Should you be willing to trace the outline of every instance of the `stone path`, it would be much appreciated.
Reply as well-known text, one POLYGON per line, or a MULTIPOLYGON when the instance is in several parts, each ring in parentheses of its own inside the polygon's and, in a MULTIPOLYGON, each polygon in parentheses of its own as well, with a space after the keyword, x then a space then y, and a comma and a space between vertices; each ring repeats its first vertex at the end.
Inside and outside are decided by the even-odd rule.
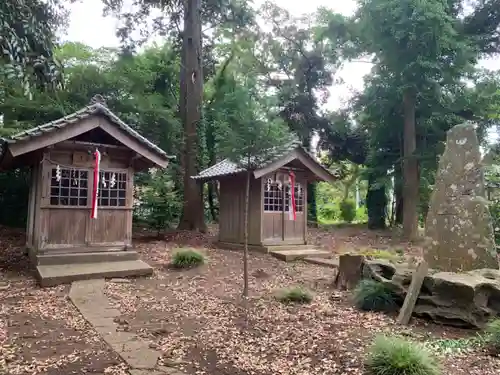
POLYGON ((104 292, 105 283, 104 279, 98 279, 73 282, 69 294, 71 300, 84 317, 94 328, 108 345, 119 354, 122 359, 130 366, 131 370, 129 370, 131 375, 186 375, 177 369, 172 367, 158 366, 157 362, 160 356, 159 352, 149 347, 147 343, 133 333, 127 332, 116 331, 117 325, 114 320, 121 315, 117 309, 113 308, 104 292))

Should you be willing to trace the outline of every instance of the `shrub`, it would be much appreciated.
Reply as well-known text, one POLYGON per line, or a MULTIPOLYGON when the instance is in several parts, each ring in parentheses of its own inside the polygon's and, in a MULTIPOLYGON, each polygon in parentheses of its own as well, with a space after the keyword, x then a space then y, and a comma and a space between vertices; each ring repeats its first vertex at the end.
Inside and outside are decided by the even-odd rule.
POLYGON ((356 217, 356 208, 355 203, 353 200, 348 199, 344 200, 340 203, 340 216, 342 220, 348 223, 351 223, 356 217))
POLYGON ((137 201, 141 203, 136 205, 134 211, 134 220, 138 223, 146 224, 150 229, 156 229, 159 233, 173 224, 178 221, 181 212, 182 204, 180 197, 179 192, 175 190, 175 185, 168 171, 158 171, 142 176, 143 180, 141 185, 138 184, 137 195, 137 201))
POLYGON ((493 227, 494 231, 495 243, 500 246, 500 200, 498 199, 494 199, 494 200, 490 202, 489 208, 492 220, 493 227))
POLYGON ((354 291, 354 303, 359 310, 386 312, 396 310, 398 307, 397 302, 397 296, 393 290, 387 285, 383 283, 368 279, 366 279, 361 281, 354 291))
POLYGON ((312 294, 306 290, 299 287, 293 287, 295 288, 286 289, 281 292, 277 297, 280 302, 285 303, 293 303, 306 304, 311 302, 313 298, 312 294))
POLYGON ((440 375, 441 372, 438 360, 420 345, 400 338, 379 336, 375 338, 374 342, 369 350, 365 363, 365 368, 368 374, 373 375, 440 375))
POLYGON ((333 203, 332 203, 325 205, 320 208, 320 214, 321 218, 331 221, 339 219, 340 215, 339 209, 337 204, 333 203))
POLYGON ((356 215, 355 220, 360 223, 365 223, 368 221, 368 217, 367 210, 366 206, 360 206, 356 211, 356 215))
POLYGON ((175 268, 181 269, 184 268, 192 268, 200 265, 204 263, 204 256, 200 253, 194 250, 190 249, 182 249, 175 252, 172 259, 171 265, 175 268))
POLYGON ((496 355, 500 354, 500 319, 494 319, 486 325, 485 334, 486 332, 485 338, 485 342, 488 348, 492 354, 496 355))

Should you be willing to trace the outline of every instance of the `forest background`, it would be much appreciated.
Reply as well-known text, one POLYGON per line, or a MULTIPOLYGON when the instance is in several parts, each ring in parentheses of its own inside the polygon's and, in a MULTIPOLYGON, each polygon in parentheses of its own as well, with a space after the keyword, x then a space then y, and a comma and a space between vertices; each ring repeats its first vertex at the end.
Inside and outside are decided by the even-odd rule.
MULTIPOLYGON (((448 128, 466 121, 474 122, 485 151, 495 159, 498 121, 500 116, 500 66, 496 65, 500 44, 500 0, 358 0, 350 12, 340 13, 325 7, 297 16, 271 2, 255 4, 245 0, 136 1, 132 4, 116 0, 102 0, 102 9, 120 21, 116 24, 117 46, 96 48, 80 42, 68 41, 67 32, 75 5, 71 1, 8 0, 0 5, 1 36, 0 137, 57 119, 81 108, 96 94, 102 94, 113 112, 177 159, 163 172, 137 174, 135 221, 161 231, 169 227, 205 231, 207 223, 218 221, 218 184, 206 184, 202 189, 189 177, 227 156, 234 158, 223 139, 233 129, 280 128, 299 138, 305 147, 315 151, 325 165, 341 172, 342 179, 335 185, 320 184, 308 192, 310 225, 366 220, 372 229, 400 224, 407 239, 415 239, 427 211, 439 157, 448 128), (352 63, 367 67, 359 70, 364 85, 332 106, 332 96, 343 90, 342 69, 352 63)), ((28 169, 0 173, 0 224, 23 226, 26 218, 28 169)), ((86 20, 90 33, 100 33, 90 14, 86 20)), ((489 168, 488 178, 493 184, 498 180, 495 168, 489 168)), ((496 214, 498 205, 493 201, 492 210, 496 214)), ((102 10, 95 6, 96 18, 102 10)))

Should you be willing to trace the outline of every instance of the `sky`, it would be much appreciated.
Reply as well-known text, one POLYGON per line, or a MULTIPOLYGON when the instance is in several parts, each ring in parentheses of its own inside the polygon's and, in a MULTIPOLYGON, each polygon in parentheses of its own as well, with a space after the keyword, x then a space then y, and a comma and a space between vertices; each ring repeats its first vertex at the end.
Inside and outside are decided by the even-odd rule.
MULTIPOLYGON (((112 17, 102 17, 102 0, 81 0, 70 6, 70 22, 64 40, 81 42, 95 48, 104 47, 118 47, 118 40, 115 35, 115 31, 118 21, 112 17)), ((347 62, 335 76, 342 79, 343 84, 336 84, 330 88, 330 97, 325 107, 332 110, 342 107, 353 95, 354 91, 360 91, 363 87, 363 79, 370 71, 372 65, 365 63, 347 62)), ((277 5, 288 10, 293 16, 299 16, 305 13, 311 13, 320 7, 327 7, 336 12, 346 15, 352 15, 356 8, 356 0, 343 0, 339 1, 325 0, 307 0, 307 2, 290 0, 274 0, 277 5)), ((500 58, 480 62, 481 67, 493 70, 500 70, 500 58)), ((264 0, 254 0, 255 5, 260 6, 264 0)))

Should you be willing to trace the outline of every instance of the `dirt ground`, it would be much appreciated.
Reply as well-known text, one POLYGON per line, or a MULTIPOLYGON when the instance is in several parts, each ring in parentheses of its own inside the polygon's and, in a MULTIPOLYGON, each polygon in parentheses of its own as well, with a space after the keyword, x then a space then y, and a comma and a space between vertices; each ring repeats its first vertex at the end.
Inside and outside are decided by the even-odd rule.
MULTIPOLYGON (((250 261, 250 288, 252 297, 246 310, 240 298, 242 287, 242 258, 239 252, 207 248, 207 237, 181 233, 168 236, 166 240, 138 242, 137 247, 145 260, 156 267, 155 276, 149 279, 139 279, 127 284, 108 283, 106 292, 123 314, 122 319, 124 329, 136 332, 164 353, 164 360, 184 364, 185 369, 191 374, 252 374, 256 375, 285 374, 297 375, 314 374, 363 374, 363 354, 376 333, 397 333, 423 341, 460 338, 474 336, 474 332, 432 325, 416 320, 410 328, 403 328, 396 325, 393 317, 380 314, 360 312, 353 308, 348 294, 337 292, 331 288, 334 270, 302 263, 287 264, 266 255, 252 253, 250 261), (178 246, 196 247, 207 256, 207 264, 199 268, 186 271, 176 271, 169 268, 170 256, 178 246), (284 288, 300 285, 314 292, 313 304, 300 306, 286 306, 276 301, 275 294, 284 288)), ((349 247, 368 247, 380 249, 398 248, 405 245, 387 233, 363 233, 357 228, 336 229, 326 235, 322 230, 310 231, 314 241, 335 253, 349 247)), ((500 362, 479 352, 456 354, 442 358, 445 375, 500 374, 500 362)), ((411 251, 418 253, 419 247, 410 247, 411 251)))
MULTIPOLYGON (((152 278, 131 279, 129 283, 106 283, 106 293, 122 313, 121 329, 136 332, 163 353, 162 361, 182 365, 188 374, 232 375, 309 374, 362 374, 363 354, 375 333, 399 333, 419 339, 464 337, 476 333, 430 325, 417 320, 409 329, 395 326, 393 317, 380 314, 359 312, 352 307, 348 295, 330 289, 334 270, 301 263, 287 264, 266 255, 252 253, 250 259, 250 287, 252 296, 246 309, 240 298, 242 287, 242 258, 240 253, 210 248, 211 237, 186 233, 173 233, 159 240, 146 233, 137 233, 135 241, 137 249, 145 260, 156 268, 152 278), (172 251, 179 246, 198 248, 207 255, 207 265, 188 271, 175 271, 168 267, 172 251), (275 300, 274 295, 283 287, 302 285, 314 293, 313 303, 301 306, 285 306, 275 300)), ((19 250, 24 241, 22 232, 0 230, 0 277, 11 284, 8 288, 0 288, 0 374, 33 374, 63 375, 70 374, 126 374, 124 364, 97 336, 78 313, 66 297, 68 286, 41 289, 35 285, 26 266, 26 259, 19 250)), ((315 243, 336 252, 348 247, 368 247, 382 249, 406 246, 389 233, 365 233, 358 228, 348 227, 329 231, 311 230, 311 237, 315 243)), ((484 375, 500 373, 500 360, 476 352, 443 357, 444 375, 484 375)))
POLYGON ((0 280, 3 284, 0 288, 0 374, 19 375, 34 375, 39 374, 54 375, 118 373, 123 367, 118 356, 103 343, 66 297, 69 286, 65 286, 42 289, 37 286, 31 275, 26 258, 21 251, 24 240, 24 232, 0 229, 0 280), (5 287, 6 282, 9 286, 5 287))

